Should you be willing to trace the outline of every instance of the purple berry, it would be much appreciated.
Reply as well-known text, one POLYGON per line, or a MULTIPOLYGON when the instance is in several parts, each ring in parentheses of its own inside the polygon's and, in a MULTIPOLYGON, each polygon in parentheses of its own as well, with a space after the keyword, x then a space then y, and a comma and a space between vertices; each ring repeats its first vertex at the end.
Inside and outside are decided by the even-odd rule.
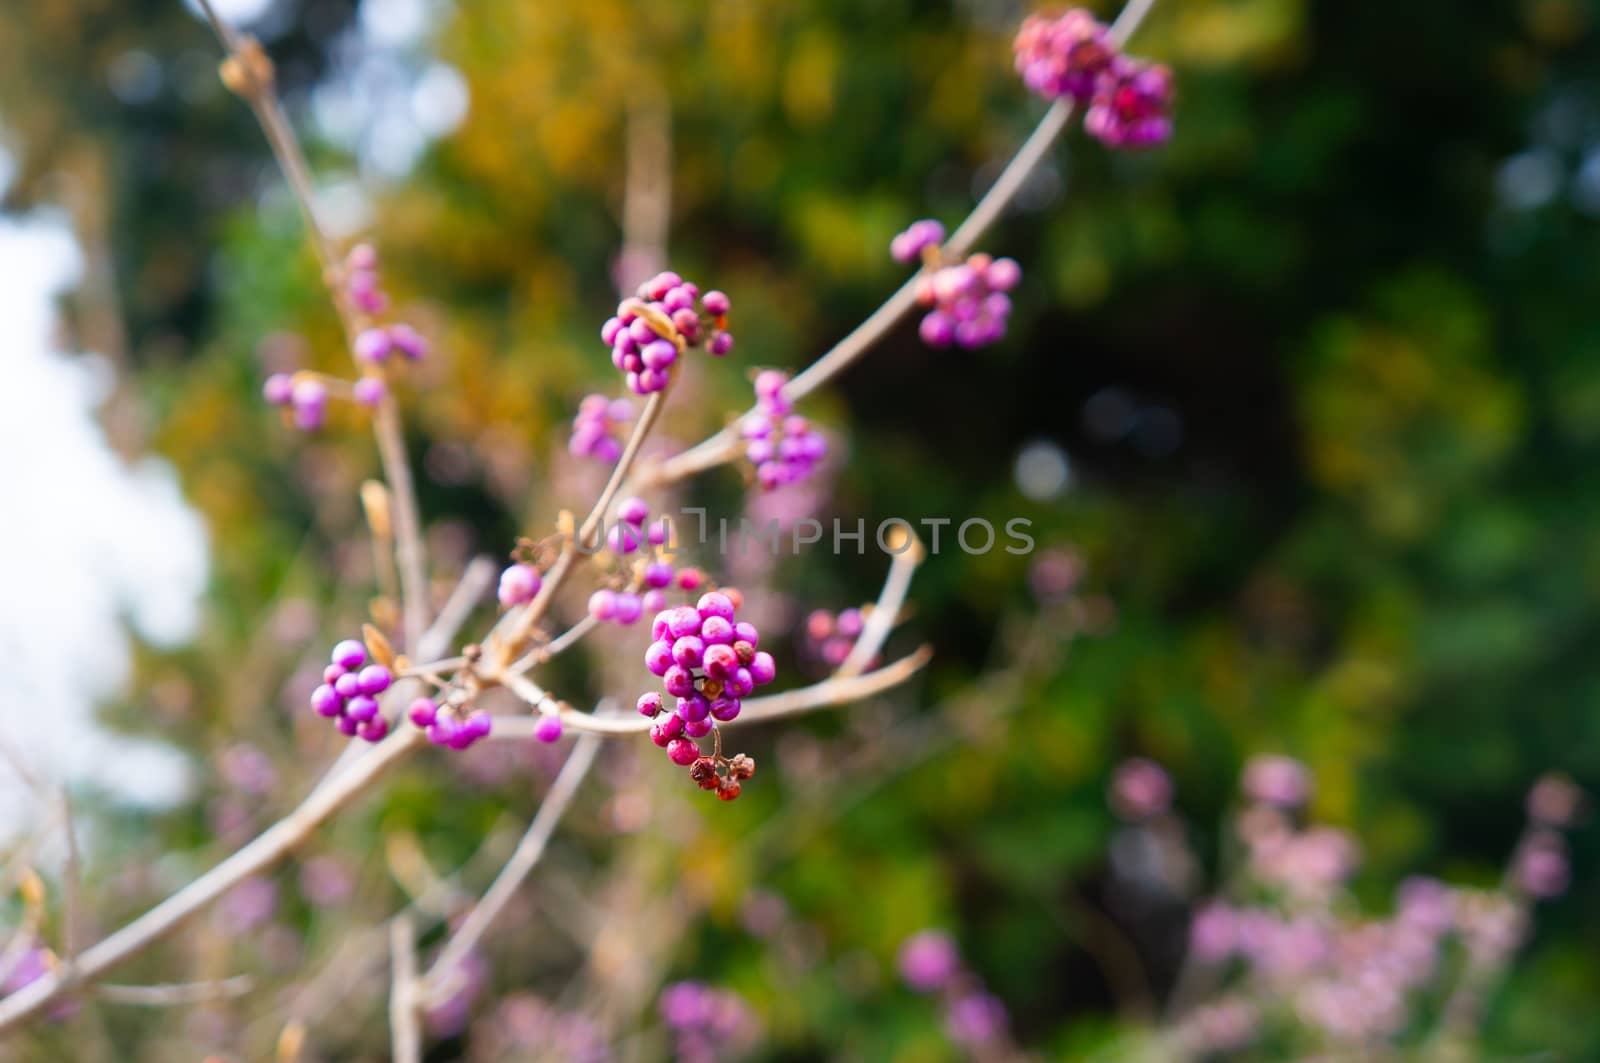
POLYGON ((737 657, 731 646, 724 644, 717 644, 706 647, 703 663, 706 673, 714 678, 725 680, 732 676, 739 666, 737 657))
POLYGON ((353 399, 357 404, 373 409, 382 403, 387 394, 387 388, 383 378, 375 376, 364 376, 353 385, 353 399))
POLYGON ((630 625, 637 621, 643 611, 640 596, 631 592, 619 592, 616 597, 613 619, 617 623, 623 625, 630 625))
POLYGON ((732 600, 726 595, 720 592, 712 591, 702 596, 695 607, 702 618, 719 617, 731 621, 735 612, 732 600))
POLYGON ((407 714, 414 725, 425 728, 433 724, 437 717, 438 707, 431 699, 424 697, 419 697, 412 702, 407 714))
POLYGON ((343 640, 334 647, 330 657, 332 663, 348 670, 359 668, 367 662, 367 653, 365 647, 359 642, 355 640, 343 640))
POLYGON ((748 667, 751 678, 756 685, 765 685, 773 681, 776 675, 776 667, 774 659, 771 654, 765 651, 759 651, 753 657, 748 667))
POLYGON ((691 724, 705 719, 709 712, 711 707, 704 697, 698 694, 694 694, 688 697, 679 697, 676 703, 676 714, 684 720, 685 724, 691 724))
POLYGON ((679 666, 685 669, 691 669, 701 664, 706 646, 704 640, 700 636, 689 635, 678 639, 672 644, 671 651, 672 660, 679 666))
POLYGON ((701 630, 701 637, 706 644, 731 644, 734 640, 734 625, 727 619, 721 616, 713 615, 704 620, 701 630))
POLYGON ((652 691, 641 695, 636 704, 637 709, 640 714, 647 717, 653 717, 659 714, 662 708, 663 700, 660 694, 652 691))
POLYGON ((534 729, 534 737, 538 740, 545 743, 554 743, 561 738, 563 729, 560 717, 553 715, 547 715, 540 718, 534 729))
POLYGON ((310 705, 319 715, 330 718, 338 715, 342 706, 342 699, 333 687, 323 684, 315 688, 310 697, 310 705))
POLYGON ((653 675, 660 677, 665 676, 668 670, 674 663, 672 644, 659 639, 650 645, 645 654, 645 664, 648 671, 653 675))
POLYGON ((358 675, 361 693, 369 695, 376 695, 388 689, 392 682, 392 675, 389 669, 380 665, 370 665, 362 670, 358 675))
POLYGON ((642 498, 631 497, 622 501, 618 507, 618 517, 629 525, 642 526, 649 516, 649 508, 642 498))
POLYGON ((362 691, 359 675, 354 673, 347 673, 338 678, 334 684, 334 688, 339 697, 348 699, 360 695, 362 691))
POLYGON ((674 665, 666 673, 663 677, 663 684, 666 692, 676 697, 685 697, 694 692, 694 677, 690 671, 680 666, 674 665))
POLYGON ((346 716, 363 723, 376 717, 379 713, 379 702, 373 696, 362 694, 349 699, 346 708, 346 716))
POLYGON ((698 745, 691 740, 683 738, 670 740, 667 746, 668 756, 675 764, 686 767, 699 757, 700 753, 698 745))
POLYGON ((589 597, 588 608, 589 615, 600 621, 610 620, 614 616, 616 605, 616 593, 607 589, 601 589, 596 591, 589 597))
POLYGON ((282 406, 288 404, 291 400, 294 384, 291 375, 284 373, 277 373, 269 376, 264 383, 262 391, 263 397, 269 404, 282 406))
POLYGON ((523 563, 508 566, 501 574, 497 594, 500 604, 506 608, 531 602, 537 594, 542 584, 541 576, 533 566, 523 563))
POLYGON ((382 328, 369 328, 358 334, 353 342, 353 354, 359 361, 372 365, 380 364, 387 360, 393 349, 393 344, 388 331, 382 328))

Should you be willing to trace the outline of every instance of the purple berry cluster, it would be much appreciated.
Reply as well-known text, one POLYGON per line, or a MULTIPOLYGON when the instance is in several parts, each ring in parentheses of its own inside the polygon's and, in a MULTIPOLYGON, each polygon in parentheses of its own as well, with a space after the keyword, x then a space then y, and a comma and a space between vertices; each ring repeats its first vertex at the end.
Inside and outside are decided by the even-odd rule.
POLYGON ((830 671, 842 664, 849 655, 864 626, 864 618, 861 608, 847 608, 835 614, 825 609, 814 610, 807 617, 804 631, 806 654, 821 660, 830 671))
POLYGON ((360 243, 351 248, 345 259, 344 290, 351 304, 365 315, 380 315, 389 308, 389 299, 386 292, 382 289, 379 277, 379 257, 375 247, 366 243, 360 243))
POLYGON ((412 723, 424 730, 426 737, 432 744, 456 750, 465 750, 492 733, 492 716, 483 709, 465 711, 464 707, 450 703, 440 704, 428 697, 419 697, 413 701, 408 710, 408 715, 412 723))
POLYGON ((625 299, 601 330, 601 339, 612 347, 613 364, 625 373, 627 388, 636 394, 645 395, 664 390, 671 378, 671 367, 691 348, 703 347, 715 356, 726 355, 733 347, 733 336, 726 331, 726 316, 731 306, 728 297, 718 290, 701 293, 699 287, 668 270, 640 284, 636 298, 625 299))
POLYGON ((1070 98, 1079 103, 1087 103, 1094 95, 1100 76, 1108 70, 1118 53, 1106 27, 1083 8, 1074 8, 1056 17, 1037 15, 1025 18, 1014 41, 1016 68, 1029 90, 1046 99, 1070 98))
POLYGON ((427 341, 412 327, 404 323, 367 327, 356 336, 353 345, 353 353, 358 360, 368 366, 381 366, 393 356, 400 356, 415 363, 426 357, 429 349, 427 341))
POLYGON ((1085 117, 1085 130, 1112 148, 1138 148, 1161 144, 1171 137, 1172 77, 1168 68, 1121 54, 1107 28, 1081 7, 1055 17, 1033 16, 1024 21, 1015 40, 1016 67, 1028 88, 1045 99, 1069 98, 1089 107, 1085 117))
POLYGON ((645 654, 646 668, 662 679, 666 694, 677 701, 670 710, 660 692, 646 692, 636 702, 639 713, 656 720, 650 736, 678 766, 689 768, 691 777, 702 789, 716 790, 722 800, 732 800, 739 795, 741 781, 754 774, 754 761, 743 755, 725 759, 720 752, 720 735, 712 755, 703 755, 696 740, 714 733, 717 723, 735 720, 741 711, 743 698, 775 678, 776 665, 770 653, 757 650, 761 635, 754 624, 736 619, 742 596, 732 588, 704 593, 697 603, 660 611, 654 619, 651 632, 653 641, 645 654))
POLYGON ((1085 130, 1111 147, 1141 148, 1158 145, 1170 139, 1172 132, 1171 108, 1174 92, 1172 74, 1167 66, 1119 56, 1107 75, 1103 77, 1084 119, 1085 130))
POLYGON ((916 288, 917 303, 930 309, 919 325, 919 334, 930 347, 945 348, 955 344, 969 350, 999 341, 1004 336, 1012 305, 1008 292, 1021 282, 1021 267, 1013 260, 980 253, 971 255, 964 262, 946 259, 941 247, 945 234, 943 226, 933 219, 923 219, 913 223, 891 241, 890 252, 897 261, 910 264, 920 258, 925 266, 916 288))
POLYGON ((686 981, 666 986, 657 1002, 663 1022, 673 1033, 675 1042, 672 1058, 683 1063, 715 1063, 720 1060, 739 1058, 754 1047, 758 1031, 754 1015, 744 999, 731 991, 717 990, 698 982, 686 981))
POLYGON ((789 376, 779 371, 767 370, 758 374, 754 383, 758 409, 741 420, 740 431, 746 442, 746 455, 755 467, 757 480, 765 490, 804 481, 827 454, 827 440, 803 417, 793 414, 792 405, 782 392, 789 376))
POLYGON ((590 394, 580 402, 568 448, 573 457, 592 457, 613 465, 621 456, 626 436, 625 426, 633 417, 633 405, 625 399, 610 400, 599 394, 590 394))
POLYGON ((378 696, 390 687, 393 677, 388 667, 368 663, 368 652, 360 641, 344 639, 334 647, 321 684, 313 690, 309 700, 313 710, 322 716, 334 719, 341 733, 353 737, 358 736, 370 742, 378 742, 388 734, 389 725, 381 713, 378 696))
POLYGON ((316 374, 306 372, 273 374, 266 379, 262 391, 263 397, 268 404, 288 409, 295 427, 303 431, 317 431, 325 423, 329 390, 326 382, 316 374))

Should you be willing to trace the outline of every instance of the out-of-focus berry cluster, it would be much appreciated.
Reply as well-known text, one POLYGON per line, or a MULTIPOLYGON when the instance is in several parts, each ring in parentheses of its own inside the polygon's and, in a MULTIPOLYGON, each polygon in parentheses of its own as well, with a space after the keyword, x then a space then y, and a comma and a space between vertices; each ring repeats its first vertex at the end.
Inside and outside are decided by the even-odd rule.
POLYGON ((1016 67, 1028 89, 1048 100, 1067 98, 1088 106, 1084 121, 1086 131, 1112 148, 1137 148, 1161 144, 1171 137, 1172 78, 1169 68, 1124 55, 1112 40, 1108 29, 1084 9, 1072 9, 1057 17, 1033 16, 1025 20, 1015 40, 1016 67))
POLYGON ((919 325, 919 335, 929 345, 940 349, 955 345, 972 350, 998 341, 1004 336, 1012 305, 1008 293, 1021 281, 1021 267, 1013 260, 976 252, 964 261, 947 260, 941 248, 946 233, 942 225, 932 218, 914 222, 891 241, 891 256, 907 265, 920 259, 925 267, 916 284, 917 303, 929 309, 919 325))
MULTIPOLYGON (((294 426, 304 431, 318 430, 325 422, 328 399, 336 394, 367 408, 379 407, 389 392, 382 368, 395 355, 417 362, 427 355, 428 343, 413 327, 403 323, 364 327, 352 340, 352 354, 363 370, 363 376, 352 382, 331 379, 309 371, 272 374, 263 385, 263 398, 270 404, 288 409, 294 426)), ((378 281, 378 253, 368 244, 358 244, 349 252, 344 266, 343 291, 350 304, 363 318, 384 313, 390 300, 378 281)))
POLYGON ((573 457, 592 457, 608 464, 614 464, 621 456, 626 436, 625 427, 633 416, 633 405, 625 399, 611 400, 600 394, 590 394, 580 401, 568 448, 573 457))
POLYGON ((757 375, 754 386, 758 408, 740 421, 740 434, 746 441, 746 457, 755 466, 757 482, 766 490, 800 482, 809 476, 827 454, 827 440, 806 418, 793 414, 793 405, 782 393, 789 376, 777 370, 765 370, 757 375))
MULTIPOLYGON (((1360 859, 1359 845, 1346 831, 1304 822, 1304 809, 1312 793, 1312 776, 1298 760, 1266 754, 1248 762, 1240 783, 1246 801, 1234 824, 1243 863, 1229 875, 1230 894, 1202 901, 1190 921, 1188 963, 1218 988, 1178 1018, 1171 1035, 1187 1054, 1205 1057, 1239 1052, 1254 1044, 1309 1045, 1363 1056, 1408 1034, 1422 1017, 1440 1011, 1440 995, 1464 980, 1489 985, 1527 936, 1533 901, 1559 895, 1568 885, 1568 862, 1561 830, 1571 826, 1582 805, 1582 795, 1570 781, 1555 776, 1539 781, 1528 798, 1529 819, 1500 889, 1465 888, 1418 875, 1401 883, 1389 915, 1363 914, 1347 884, 1360 859)), ((1136 834, 1173 836, 1172 781, 1159 764, 1137 757, 1118 766, 1107 791, 1112 809, 1136 834)), ((1151 875, 1161 861, 1150 858, 1162 845, 1140 847, 1138 866, 1151 875)), ((1131 879, 1123 884, 1132 893, 1141 885, 1131 879)))
POLYGON ((341 733, 374 743, 388 735, 389 725, 381 713, 378 696, 389 688, 394 679, 388 667, 380 664, 368 664, 368 652, 360 641, 344 639, 334 647, 323 675, 323 683, 313 690, 309 698, 312 709, 320 715, 334 720, 341 733))
POLYGON ((442 703, 426 697, 419 697, 412 702, 408 710, 408 715, 412 723, 423 730, 428 741, 435 745, 455 750, 464 750, 492 734, 492 715, 484 709, 471 709, 448 700, 442 703))
POLYGON ((938 996, 942 1002, 946 1035, 973 1054, 974 1058, 1006 1058, 1011 1042, 1007 1010, 999 999, 987 991, 978 976, 964 967, 955 940, 943 930, 929 929, 915 934, 902 944, 897 961, 901 977, 910 988, 919 993, 938 996))
POLYGON ((601 339, 612 347, 612 361, 625 375, 626 386, 635 394, 646 395, 663 390, 670 381, 672 368, 688 350, 703 347, 716 357, 727 354, 733 347, 733 336, 725 330, 731 300, 721 291, 704 292, 672 271, 661 273, 640 285, 636 298, 624 299, 601 330, 601 339))
POLYGON ((667 986, 658 998, 658 1007, 662 1020, 674 1037, 673 1059, 686 1063, 716 1063, 742 1054, 753 1048, 759 1032, 753 1012, 743 998, 730 991, 714 989, 699 982, 683 981, 667 986))
POLYGON ((716 791, 719 797, 728 801, 738 797, 742 781, 754 775, 754 762, 746 756, 723 757, 716 724, 732 721, 741 713, 743 697, 774 679, 777 669, 771 654, 758 649, 761 635, 754 624, 737 620, 736 611, 743 599, 735 589, 706 592, 695 604, 659 611, 652 624, 652 642, 645 654, 645 664, 650 673, 662 678, 666 695, 676 701, 670 707, 659 692, 646 692, 637 700, 637 711, 655 721, 650 733, 653 742, 665 749, 673 763, 690 769, 691 778, 703 789, 716 791), (705 755, 696 740, 717 734, 711 754, 705 755))
POLYGON ((865 617, 861 608, 849 607, 836 613, 823 609, 816 609, 807 615, 803 631, 802 656, 818 661, 829 671, 838 668, 848 657, 863 629, 865 617))

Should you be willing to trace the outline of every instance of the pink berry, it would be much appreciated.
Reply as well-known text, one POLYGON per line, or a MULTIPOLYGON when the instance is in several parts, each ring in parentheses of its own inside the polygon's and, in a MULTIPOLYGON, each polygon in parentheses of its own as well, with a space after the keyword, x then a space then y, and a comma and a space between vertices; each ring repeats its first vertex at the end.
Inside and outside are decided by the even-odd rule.
POLYGON ((437 716, 438 707, 431 699, 424 697, 419 697, 412 702, 408 710, 408 715, 412 723, 421 728, 425 728, 433 724, 437 716))
POLYGON ((563 727, 559 717, 552 715, 547 715, 540 718, 534 729, 534 737, 541 742, 553 743, 561 739, 563 727))
POLYGON ((653 717, 659 714, 662 708, 663 700, 660 694, 652 691, 641 695, 636 704, 637 709, 640 714, 647 717, 653 717))
POLYGON ((700 753, 698 745, 691 740, 684 738, 670 740, 667 746, 668 756, 675 764, 686 767, 699 757, 700 753))

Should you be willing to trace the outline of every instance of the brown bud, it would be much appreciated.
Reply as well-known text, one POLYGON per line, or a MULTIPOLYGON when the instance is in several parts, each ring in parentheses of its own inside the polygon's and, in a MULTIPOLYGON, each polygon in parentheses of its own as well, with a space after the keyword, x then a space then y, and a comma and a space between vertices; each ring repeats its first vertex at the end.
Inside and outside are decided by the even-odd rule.
POLYGON ((720 592, 729 598, 735 610, 743 608, 744 599, 742 593, 737 588, 731 587, 720 588, 720 592))
POLYGON ((740 664, 748 666, 752 661, 756 651, 752 644, 742 639, 733 643, 732 647, 740 664))
POLYGON ((471 643, 462 647, 462 656, 470 662, 475 663, 481 659, 483 655, 483 649, 478 643, 471 643))
POLYGON ((708 677, 702 681, 700 686, 701 692, 706 698, 711 699, 717 698, 723 693, 724 687, 724 681, 708 677))
POLYGON ((379 664, 392 669, 394 661, 395 654, 391 644, 378 628, 371 624, 364 624, 362 631, 365 644, 374 661, 379 664))
POLYGON ((219 66, 219 75, 223 83, 228 90, 240 96, 246 95, 251 86, 243 63, 237 58, 232 55, 223 60, 219 66))
POLYGON ((361 485, 360 496, 367 522, 374 537, 385 542, 390 541, 393 537, 389 492, 383 483, 374 480, 367 480, 361 485))
POLYGON ((717 795, 720 800, 731 801, 737 798, 741 791, 741 783, 735 779, 725 777, 717 784, 717 795))
POLYGON ((756 768, 755 761, 750 756, 741 753, 733 757, 729 763, 729 774, 737 779, 748 779, 753 777, 756 768))

